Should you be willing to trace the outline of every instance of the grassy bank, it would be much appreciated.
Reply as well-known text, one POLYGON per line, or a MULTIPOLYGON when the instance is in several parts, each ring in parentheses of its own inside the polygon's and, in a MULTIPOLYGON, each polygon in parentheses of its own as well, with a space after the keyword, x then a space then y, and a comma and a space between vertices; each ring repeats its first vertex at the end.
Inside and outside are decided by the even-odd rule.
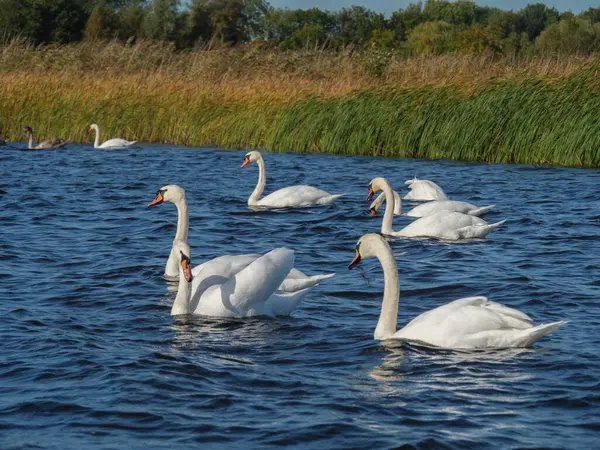
POLYGON ((373 77, 370 66, 378 54, 283 53, 252 49, 183 53, 176 53, 163 46, 142 43, 134 46, 82 44, 66 47, 35 48, 19 43, 0 49, 0 128, 10 140, 23 140, 22 127, 30 124, 41 138, 63 136, 78 142, 88 142, 87 126, 94 121, 101 126, 104 138, 119 136, 146 142, 165 142, 187 145, 218 145, 226 147, 262 147, 277 151, 308 151, 498 162, 535 163, 590 167, 600 166, 600 58, 562 58, 526 61, 496 60, 490 57, 449 55, 407 60, 389 59, 382 77, 373 77))

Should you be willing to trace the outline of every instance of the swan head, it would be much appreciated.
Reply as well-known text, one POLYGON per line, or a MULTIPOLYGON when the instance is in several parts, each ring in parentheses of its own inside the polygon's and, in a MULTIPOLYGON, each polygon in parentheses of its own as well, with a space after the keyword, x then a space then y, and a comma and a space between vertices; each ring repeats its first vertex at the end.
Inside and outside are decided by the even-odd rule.
POLYGON ((358 241, 355 248, 355 256, 348 266, 348 269, 352 269, 358 265, 363 259, 377 256, 378 252, 382 247, 386 248, 391 252, 389 245, 386 240, 382 235, 375 233, 370 233, 362 236, 358 241))
POLYGON ((192 269, 191 262, 191 255, 190 248, 187 242, 179 240, 173 243, 173 247, 176 252, 179 256, 180 262, 180 266, 183 272, 184 277, 188 283, 193 281, 192 269))
POLYGON ((243 162, 241 166, 242 168, 251 163, 259 160, 262 159, 262 154, 258 151, 252 151, 247 153, 244 157, 244 158, 243 162))
POLYGON ((375 193, 383 189, 385 185, 389 186, 388 182, 385 178, 381 177, 376 177, 371 180, 368 186, 369 190, 369 192, 367 200, 371 200, 375 193))
POLYGON ((31 127, 30 126, 26 126, 24 129, 24 132, 28 134, 33 134, 33 131, 31 127))
POLYGON ((185 199, 185 191, 180 187, 176 185, 167 185, 160 188, 157 192, 155 199, 146 206, 150 207, 155 206, 165 202, 177 203, 185 199))
POLYGON ((92 130, 96 130, 94 131, 98 132, 99 128, 97 124, 91 124, 89 128, 88 127, 88 132, 89 134, 92 130))

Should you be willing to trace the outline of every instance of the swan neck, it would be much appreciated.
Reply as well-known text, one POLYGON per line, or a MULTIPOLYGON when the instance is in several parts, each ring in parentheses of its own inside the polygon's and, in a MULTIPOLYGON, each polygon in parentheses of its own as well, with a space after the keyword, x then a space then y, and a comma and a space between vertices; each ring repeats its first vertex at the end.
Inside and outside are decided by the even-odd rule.
POLYGON ((187 202, 185 198, 184 198, 175 203, 178 211, 178 216, 177 229, 175 237, 175 240, 181 240, 188 243, 189 223, 189 219, 187 202))
POLYGON ((395 206, 395 202, 393 192, 388 183, 383 183, 382 190, 385 195, 386 206, 384 216, 383 216, 381 232, 388 235, 393 233, 392 223, 395 206))
POLYGON ((254 190, 250 196, 248 201, 248 205, 257 204, 264 190, 266 183, 266 171, 264 162, 265 161, 261 158, 257 160, 257 164, 259 168, 259 175, 257 184, 254 190))
POLYGON ((186 279, 182 269, 180 267, 179 272, 179 283, 178 288, 177 295, 174 302, 172 306, 171 315, 180 315, 189 313, 189 301, 190 303, 192 285, 186 279))
MULTIPOLYGON (((399 297, 400 293, 397 266, 390 248, 386 247, 381 249, 377 256, 382 266, 384 274, 384 292, 380 316, 374 334, 374 339, 383 339, 390 338, 396 331, 399 297)), ((390 207, 386 204, 386 210, 390 207)))
POLYGON ((99 139, 100 141, 99 134, 99 128, 94 128, 95 134, 95 136, 94 147, 97 148, 99 147, 99 139))
POLYGON ((29 134, 28 147, 29 149, 33 149, 34 148, 33 143, 33 134, 31 131, 29 134))

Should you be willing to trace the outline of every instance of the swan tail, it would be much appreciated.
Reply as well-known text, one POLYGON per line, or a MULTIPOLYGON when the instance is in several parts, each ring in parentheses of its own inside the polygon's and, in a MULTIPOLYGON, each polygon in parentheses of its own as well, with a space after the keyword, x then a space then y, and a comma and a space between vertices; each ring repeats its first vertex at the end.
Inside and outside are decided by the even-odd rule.
POLYGON ((131 141, 127 144, 125 145, 128 147, 134 146, 137 142, 138 141, 131 141))
POLYGON ((329 204, 333 202, 337 199, 343 196, 345 194, 334 194, 326 197, 321 198, 317 203, 318 204, 329 204))
POLYGON ((284 280, 278 288, 277 292, 278 294, 289 293, 293 293, 313 287, 319 284, 323 280, 333 277, 336 273, 332 273, 328 274, 323 274, 311 276, 307 276, 304 278, 291 278, 289 277, 284 280))
POLYGON ((527 347, 531 345, 546 335, 551 333, 561 326, 565 325, 567 321, 552 322, 554 323, 544 324, 523 330, 522 330, 521 335, 517 340, 514 346, 527 347))
POLYGON ((265 309, 270 311, 271 315, 278 316, 283 316, 290 315, 299 305, 303 299, 309 288, 292 293, 272 294, 265 303, 265 309))
POLYGON ((487 206, 479 208, 469 211, 469 215, 478 217, 482 215, 488 211, 496 207, 496 205, 491 205, 487 206))
POLYGON ((507 220, 504 220, 499 222, 491 224, 485 225, 481 225, 469 226, 461 228, 456 231, 459 239, 482 238, 484 237, 494 229, 503 224, 507 220))

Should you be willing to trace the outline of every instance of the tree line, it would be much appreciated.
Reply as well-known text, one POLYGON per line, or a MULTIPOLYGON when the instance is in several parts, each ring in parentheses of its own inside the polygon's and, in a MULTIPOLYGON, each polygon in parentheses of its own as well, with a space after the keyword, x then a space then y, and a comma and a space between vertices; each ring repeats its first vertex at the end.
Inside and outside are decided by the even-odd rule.
POLYGON ((309 49, 332 49, 350 51, 363 48, 373 48, 388 52, 397 52, 407 56, 462 52, 476 53, 491 52, 508 56, 531 55, 589 54, 600 50, 600 8, 591 8, 576 15, 570 12, 560 12, 541 3, 531 4, 518 11, 505 11, 494 7, 480 6, 471 1, 427 0, 423 3, 413 3, 387 17, 361 6, 354 6, 334 12, 317 9, 299 10, 274 8, 265 0, 81 0, 0 0, 0 39, 6 42, 17 37, 25 38, 35 44, 70 43, 85 40, 117 39, 126 42, 142 39, 172 43, 178 49, 202 48, 208 49, 247 43, 286 50, 309 49))

